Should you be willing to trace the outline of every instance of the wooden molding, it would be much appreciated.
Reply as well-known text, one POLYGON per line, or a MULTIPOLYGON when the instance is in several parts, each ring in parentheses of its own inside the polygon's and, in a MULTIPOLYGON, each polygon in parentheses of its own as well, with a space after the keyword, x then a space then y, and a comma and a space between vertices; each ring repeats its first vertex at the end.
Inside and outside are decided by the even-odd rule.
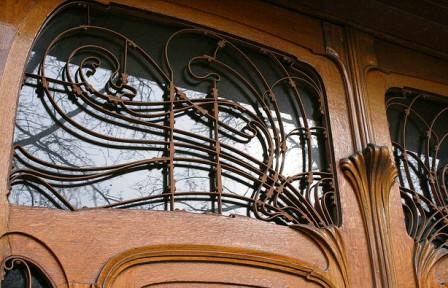
POLYGON ((341 287, 331 281, 326 272, 316 267, 298 260, 287 257, 275 255, 258 251, 254 251, 217 246, 205 245, 192 245, 159 245, 136 248, 119 254, 111 258, 102 269, 95 283, 95 287, 101 288, 112 287, 122 272, 133 267, 142 265, 166 262, 184 262, 193 263, 197 262, 214 263, 223 263, 247 266, 277 271, 302 277, 323 287, 341 287))
POLYGON ((329 58, 335 63, 341 75, 344 85, 347 103, 347 107, 350 125, 349 125, 353 143, 356 149, 361 149, 361 139, 359 121, 360 114, 356 113, 356 105, 354 92, 349 70, 346 52, 346 39, 343 27, 332 23, 324 22, 323 27, 325 41, 326 55, 329 58))
POLYGON ((319 246, 328 261, 327 267, 323 268, 292 258, 259 251, 218 246, 206 245, 160 245, 141 247, 123 252, 111 258, 103 267, 95 283, 96 287, 112 287, 114 283, 122 272, 134 266, 165 262, 187 262, 224 263, 236 265, 240 265, 272 270, 297 276, 326 287, 350 287, 348 275, 346 254, 341 234, 337 227, 317 228, 310 225, 295 225, 291 228, 307 235, 319 246))
POLYGON ((362 152, 359 152, 348 158, 341 161, 341 168, 353 187, 362 213, 363 220, 369 243, 369 249, 374 275, 375 287, 397 287, 396 283, 391 246, 389 201, 390 191, 396 177, 397 173, 390 155, 389 149, 384 146, 377 146, 373 144, 369 144, 362 152))
POLYGON ((355 149, 360 150, 374 139, 373 129, 371 123, 367 101, 368 97, 366 83, 366 76, 369 70, 377 66, 377 61, 374 46, 374 38, 368 34, 327 22, 323 22, 323 27, 325 42, 326 56, 336 64, 342 76, 346 93, 349 117, 352 139, 355 149))
MULTIPOLYGON (((37 267, 48 279, 52 283, 53 287, 69 287, 69 280, 66 272, 60 259, 53 249, 52 249, 43 241, 34 235, 21 231, 9 231, 0 236, 0 239, 5 239, 9 244, 10 252, 1 260, 2 266, 6 260, 12 258, 19 258, 23 259, 37 267), (33 253, 23 253, 28 249, 33 250, 33 253)), ((2 271, 0 271, 1 278, 3 278, 2 271)))
POLYGON ((345 246, 343 240, 343 238, 338 227, 332 227, 316 228, 315 226, 307 225, 294 225, 290 227, 304 233, 314 240, 314 241, 322 250, 328 260, 328 266, 326 270, 337 274, 332 277, 337 284, 336 287, 351 287, 348 275, 348 270, 345 246))
MULTIPOLYGON (((417 282, 419 288, 428 288, 433 287, 432 284, 433 279, 431 276, 431 271, 440 260, 448 255, 448 250, 444 249, 436 249, 431 241, 427 241, 421 242, 415 242, 414 251, 414 264, 415 274, 417 282)), ((443 287, 448 287, 447 285, 443 287)))
POLYGON ((23 273, 27 273, 28 275, 32 274, 32 277, 27 279, 29 282, 27 286, 30 287, 34 287, 34 276, 36 275, 30 268, 31 265, 40 272, 38 274, 42 275, 46 280, 47 284, 49 284, 53 287, 57 287, 53 281, 43 267, 31 259, 25 256, 17 255, 12 255, 5 257, 1 262, 0 269, 0 279, 5 280, 6 271, 13 270, 16 265, 21 265, 25 268, 27 272, 21 272, 23 273))

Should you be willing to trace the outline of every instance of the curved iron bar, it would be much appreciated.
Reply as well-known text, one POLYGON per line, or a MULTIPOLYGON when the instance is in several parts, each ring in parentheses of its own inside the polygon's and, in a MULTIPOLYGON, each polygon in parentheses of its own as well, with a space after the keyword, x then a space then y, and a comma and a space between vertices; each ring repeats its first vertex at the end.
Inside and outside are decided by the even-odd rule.
POLYGON ((441 151, 447 147, 445 140, 448 134, 443 122, 448 113, 448 106, 443 98, 414 91, 401 90, 390 94, 386 102, 390 123, 395 123, 390 127, 391 131, 395 162, 400 172, 399 178, 402 201, 408 234, 418 242, 430 241, 437 248, 448 248, 448 193, 445 183, 448 176, 446 159, 442 158, 441 151), (417 144, 409 144, 410 140, 422 140, 417 144), (437 105, 437 109, 427 108, 432 105, 437 105))
MULTIPOLYGON (((160 171, 163 184, 159 192, 128 199, 115 199, 106 193, 100 193, 106 204, 95 206, 105 208, 143 208, 161 204, 165 210, 174 210, 178 202, 190 205, 188 201, 208 201, 218 206, 211 211, 218 214, 230 212, 232 206, 242 208, 247 216, 288 225, 310 224, 317 227, 340 225, 340 213, 331 162, 323 87, 312 69, 290 57, 254 44, 215 32, 184 25, 169 36, 163 46, 161 59, 156 59, 139 44, 122 33, 87 22, 58 32, 46 46, 36 73, 26 73, 25 77, 38 83, 24 82, 24 87, 35 87, 43 108, 53 123, 72 138, 93 146, 119 150, 153 153, 153 156, 105 165, 79 165, 74 162, 42 158, 39 153, 35 154, 29 145, 22 146, 18 144, 14 146, 14 168, 10 177, 11 187, 27 185, 42 195, 56 207, 71 210, 79 209, 62 190, 69 189, 102 189, 94 186, 133 172, 160 171), (182 86, 185 82, 177 77, 176 43, 189 37, 195 41, 213 43, 209 52, 199 51, 183 63, 184 74, 198 83, 209 88, 199 98, 191 97, 182 86), (152 73, 152 85, 161 91, 161 99, 152 99, 132 84, 133 68, 128 57, 138 55, 139 64, 152 73), (182 169, 205 173, 209 183, 208 191, 198 191, 193 188, 177 187, 176 173, 182 169), (277 71, 275 80, 252 59, 254 52, 277 71), (225 181, 233 181, 238 189, 245 188, 248 192, 224 190, 225 181), (59 50, 74 38, 81 44, 68 51, 59 50), (51 66, 56 56, 63 65, 59 70, 52 70, 51 66), (99 88, 94 80, 100 73, 103 82, 99 88), (91 40, 96 37, 111 39, 109 43, 91 40), (288 156, 294 148, 301 159, 288 156), (313 115, 306 105, 312 105, 319 115, 313 115), (188 118, 188 129, 178 124, 188 118), (194 129, 193 124, 203 128, 202 134, 194 129), (292 164, 297 164, 292 172, 286 169, 292 164), (232 55, 236 61, 228 61, 227 55, 232 55)), ((205 212, 193 205, 189 209, 205 212)), ((62 9, 71 9, 66 4, 62 9)), ((18 129, 26 134, 28 130, 18 129)))
POLYGON ((28 258, 20 256, 9 256, 4 258, 1 264, 1 279, 8 281, 8 272, 13 275, 9 280, 15 282, 11 284, 18 284, 23 282, 24 287, 31 288, 33 287, 38 288, 49 288, 53 287, 53 285, 46 274, 42 269, 33 263, 28 258))

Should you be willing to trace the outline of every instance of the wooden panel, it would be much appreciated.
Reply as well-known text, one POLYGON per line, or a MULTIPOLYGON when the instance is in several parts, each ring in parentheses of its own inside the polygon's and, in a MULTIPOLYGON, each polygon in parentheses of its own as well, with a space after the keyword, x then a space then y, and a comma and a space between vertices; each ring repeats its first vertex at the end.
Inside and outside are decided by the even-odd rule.
POLYGON ((144 265, 136 266, 132 269, 124 271, 120 278, 116 281, 112 287, 148 287, 171 288, 180 287, 184 288, 209 287, 235 287, 274 287, 278 288, 297 287, 322 287, 317 284, 302 278, 295 277, 292 275, 270 270, 244 266, 238 266, 216 263, 198 263, 187 265, 180 263, 157 263, 159 264, 144 265), (199 278, 203 279, 200 281, 196 280, 199 278))
MULTIPOLYGON (((0 22, 0 81, 2 78, 5 67, 8 55, 14 38, 16 34, 16 28, 9 24, 0 22)), ((8 204, 4 196, 4 193, 0 193, 0 233, 4 233, 6 231, 7 227, 8 204)), ((0 147, 0 159, 2 155, 6 156, 3 163, 0 161, 1 164, 6 165, 4 167, 9 167, 9 164, 5 161, 9 161, 9 146, 11 145, 5 143, 7 147, 0 147)), ((0 256, 6 256, 8 253, 4 248, 8 245, 2 239, 0 242, 0 256)), ((4 125, 9 125, 3 122, 7 122, 7 118, 0 118, 0 135, 4 138, 7 134, 2 133, 4 130, 4 125)), ((12 118, 13 114, 9 114, 5 111, 1 111, 1 107, 0 112, 6 112, 4 113, 8 116, 12 118)), ((3 103, 4 99, 0 97, 0 103, 3 103)), ((8 169, 2 169, 4 172, 8 171, 8 169)), ((3 176, 6 178, 7 177, 6 172, 3 176)), ((0 185, 0 191, 3 190, 0 185)), ((0 184, 1 186, 2 181, 0 179, 0 184)), ((7 101, 4 105, 8 105, 7 101)), ((1 81, 0 86, 1 88, 1 81)))
MULTIPOLYGON (((187 241, 194 243, 212 243, 258 250, 305 260, 317 269, 326 270, 335 277, 339 277, 335 271, 329 268, 327 260, 322 253, 328 243, 320 242, 320 248, 312 240, 289 228, 274 225, 247 219, 231 219, 222 217, 173 213, 154 219, 145 215, 140 218, 131 211, 87 211, 72 214, 51 210, 44 212, 40 209, 27 209, 13 208, 14 212, 9 217, 10 231, 19 231, 30 234, 32 238, 47 244, 49 248, 61 261, 61 267, 66 270, 68 279, 79 287, 89 285, 97 275, 101 266, 115 253, 134 247, 163 242, 183 243, 187 241), (188 223, 178 221, 187 221, 192 217, 199 220, 188 223), (79 253, 80 247, 92 253, 79 253), (190 236, 183 235, 190 226, 190 236), (238 220, 241 224, 234 226, 234 221, 238 220), (164 227, 164 221, 173 222, 164 227), (135 233, 139 234, 134 238, 128 238, 135 233), (134 221, 140 223, 134 227, 134 221), (226 227, 223 233, 222 224, 226 227)), ((189 8, 178 3, 135 1, 120 1, 124 4, 131 4, 157 13, 161 13, 187 20, 195 19, 195 22, 259 42, 298 56, 302 60, 312 63, 321 74, 329 94, 329 105, 334 108, 331 117, 341 135, 348 133, 344 130, 345 105, 341 83, 335 68, 327 59, 312 54, 309 50, 322 50, 322 35, 319 22, 314 20, 301 21, 301 15, 290 19, 300 26, 292 26, 292 21, 274 26, 267 22, 252 9, 240 10, 238 14, 231 10, 223 11, 229 6, 222 6, 220 12, 225 16, 218 16, 200 10, 204 7, 189 8), (303 47, 295 46, 294 41, 302 43, 303 47), (269 33, 260 33, 266 29, 269 33)), ((7 63, 9 73, 7 79, 0 84, 8 88, 0 95, 5 97, 6 125, 2 128, 5 151, 1 153, 1 164, 5 166, 9 165, 10 147, 13 128, 13 117, 22 73, 27 53, 46 16, 55 8, 60 1, 39 1, 35 8, 29 11, 20 24, 19 33, 7 63)), ((30 255, 34 260, 44 257, 41 253, 15 236, 7 236, 11 246, 11 253, 30 255)), ((351 147, 341 139, 338 143, 338 154, 346 155, 351 153, 351 147)), ((364 239, 360 229, 354 228, 359 230, 359 238, 352 242, 356 247, 362 247, 364 239)), ((287 19, 292 15, 283 10, 275 17, 287 19)), ((8 190, 6 180, 2 189, 2 195, 6 195, 8 190)), ((345 254, 343 244, 339 238, 337 243, 345 254)), ((365 257, 361 256, 356 261, 367 263, 365 257)), ((211 12, 214 8, 204 2, 204 6, 211 12)), ((336 235, 322 233, 322 239, 336 235)), ((47 268, 54 273, 59 273, 57 268, 47 268)), ((8 171, 4 170, 3 179, 7 179, 8 171)), ((44 260, 45 265, 52 261, 44 260)))
POLYGON ((441 12, 447 10, 446 4, 442 5, 438 4, 433 1, 386 1, 366 0, 362 1, 352 0, 330 1, 332 0, 317 0, 313 1, 299 0, 294 1, 282 0, 269 0, 277 5, 305 13, 318 16, 351 26, 370 33, 378 37, 385 39, 428 53, 432 53, 448 59, 448 26, 445 20, 437 18, 437 14, 446 16, 441 12), (408 5, 407 11, 395 8, 400 5, 404 6, 408 5), (417 14, 409 12, 416 10, 421 12, 417 14))
POLYGON ((14 38, 16 34, 16 30, 14 26, 4 23, 0 23, 0 79, 1 79, 8 54, 14 38))
MULTIPOLYGON (((81 283, 93 283, 102 267, 110 257, 133 248, 151 245, 176 244, 220 245, 220 246, 255 250, 273 254, 286 256, 303 261, 323 270, 327 268, 327 261, 317 245, 300 233, 289 228, 243 217, 231 218, 222 216, 193 214, 184 212, 171 212, 116 210, 89 210, 70 213, 52 209, 11 207, 9 226, 10 231, 21 231, 43 241, 59 258, 70 280, 81 283)), ((12 251, 17 254, 34 255, 36 251, 13 243, 12 251)))
POLYGON ((389 72, 398 73, 423 79, 444 83, 448 83, 448 61, 446 60, 424 54, 384 41, 376 39, 375 44, 375 48, 378 60, 378 67, 381 69, 389 72))
POLYGON ((36 1, 34 0, 23 0, 19 1, 15 0, 2 0, 0 3, 0 21, 6 22, 11 24, 17 27, 27 14, 29 10, 33 8, 36 1))
MULTIPOLYGON (((89 287, 97 276, 101 267, 113 256, 128 249, 145 246, 170 243, 214 245, 253 250, 304 260, 323 270, 327 268, 328 263, 322 252, 311 239, 291 229, 250 219, 188 214, 181 212, 172 213, 124 211, 100 211, 88 210, 70 214, 65 212, 43 209, 29 209, 13 207, 9 219, 10 231, 24 231, 45 242, 60 259, 70 281, 74 281, 71 287, 89 287)), ((187 4, 180 0, 164 1, 122 0, 112 2, 136 7, 190 21, 255 41, 292 54, 309 63, 320 73, 326 88, 336 160, 349 156, 355 151, 349 128, 348 106, 343 76, 337 66, 328 59, 316 54, 324 54, 323 35, 319 20, 254 0, 241 2, 231 1, 210 1, 200 0, 187 4)), ((370 51, 372 44, 361 41, 353 44, 352 62, 360 61, 356 71, 354 87, 367 95, 368 120, 373 129, 373 140, 379 144, 390 144, 384 106, 385 91, 391 86, 418 86, 437 93, 447 88, 439 84, 419 79, 407 78, 394 74, 384 75, 378 71, 368 72, 373 67, 448 83, 446 64, 432 57, 383 42, 375 40, 376 51, 370 51), (378 60, 378 66, 368 62, 372 53, 378 60), (362 91, 363 85, 367 86, 367 91, 362 91)), ((16 8, 2 9, 1 17, 19 31, 14 41, 5 65, 7 71, 0 84, 1 114, 0 129, 0 167, 9 167, 11 143, 16 102, 25 60, 33 40, 45 18, 61 1, 50 0, 46 1, 21 1, 19 6, 11 4, 16 1, 4 1, 0 5, 10 4, 16 8)), ((346 252, 350 280, 353 287, 372 287, 371 266, 369 262, 368 243, 362 221, 360 208, 353 190, 337 168, 339 188, 343 211, 342 243, 346 252)), ((396 189, 391 194, 391 233, 398 287, 414 287, 412 255, 412 240, 406 235, 399 196, 396 189)), ((50 258, 20 237, 10 236, 12 252, 26 254, 38 258, 50 258)), ((0 173, 1 211, 7 213, 8 207, 6 201, 8 169, 2 169, 0 173)), ((56 279, 63 279, 59 266, 48 260, 45 264, 56 279)), ((183 267, 172 265, 166 271, 181 271, 183 267)), ((344 38, 339 49, 348 54, 344 38)), ((219 264, 206 269, 225 270, 219 264)), ((1 217, 6 229, 7 214, 1 217)))
POLYGON ((448 287, 448 257, 446 257, 440 261, 434 268, 432 278, 432 284, 436 287, 448 287))
POLYGON ((322 33, 322 28, 319 20, 255 0, 243 1, 238 1, 200 0, 192 1, 187 4, 183 0, 154 1, 134 0, 114 1, 104 0, 99 2, 108 4, 120 2, 122 4, 149 10, 191 21, 193 18, 188 17, 190 11, 196 13, 200 12, 203 15, 194 18, 194 22, 205 25, 211 28, 222 30, 224 22, 228 29, 223 29, 229 33, 236 33, 232 29, 226 22, 232 22, 232 26, 242 26, 249 27, 257 34, 274 35, 281 39, 311 50, 316 53, 323 53, 324 49, 322 33))

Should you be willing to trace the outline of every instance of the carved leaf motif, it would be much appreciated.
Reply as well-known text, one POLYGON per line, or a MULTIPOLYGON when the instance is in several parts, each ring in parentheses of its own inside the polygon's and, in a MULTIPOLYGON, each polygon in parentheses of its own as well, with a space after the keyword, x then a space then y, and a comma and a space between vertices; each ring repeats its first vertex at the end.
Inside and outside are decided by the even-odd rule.
POLYGON ((391 249, 389 204, 390 190, 398 173, 393 164, 388 148, 372 144, 368 144, 368 146, 361 152, 341 161, 341 168, 353 187, 359 204, 363 219, 364 225, 368 235, 370 250, 371 261, 375 271, 379 271, 379 276, 382 283, 375 283, 377 287, 395 287, 395 282, 391 249))

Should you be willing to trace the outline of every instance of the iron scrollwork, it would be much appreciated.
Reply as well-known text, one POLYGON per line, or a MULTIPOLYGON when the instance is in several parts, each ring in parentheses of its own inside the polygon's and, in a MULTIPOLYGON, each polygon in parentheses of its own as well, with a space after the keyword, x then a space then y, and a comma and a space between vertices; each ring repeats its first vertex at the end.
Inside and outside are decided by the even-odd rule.
POLYGON ((446 142, 448 135, 446 126, 448 106, 446 100, 442 97, 414 90, 400 89, 394 89, 389 92, 386 101, 395 161, 399 172, 400 190, 408 234, 415 240, 414 265, 419 287, 427 287, 429 273, 435 263, 448 254, 448 192, 446 184, 448 175, 448 146, 446 142))
POLYGON ((335 189, 324 89, 313 69, 290 56, 223 34, 164 19, 142 24, 130 19, 128 30, 110 19, 125 17, 107 11, 99 4, 72 2, 53 15, 48 27, 62 27, 43 30, 30 57, 21 94, 16 126, 13 167, 10 180, 12 189, 9 198, 13 203, 73 210, 89 207, 170 210, 182 209, 195 212, 208 212, 222 214, 240 214, 282 224, 310 224, 317 227, 340 225, 339 201, 335 189), (68 23, 63 20, 66 13, 73 13, 72 22, 79 17, 78 23, 68 23), (146 39, 132 39, 143 34, 146 39))
POLYGON ((390 208, 389 201, 391 188, 394 183, 397 173, 387 147, 368 144, 364 150, 353 155, 341 161, 341 168, 353 187, 359 204, 362 208, 362 217, 367 235, 373 241, 369 241, 371 262, 376 275, 375 279, 375 287, 396 287, 396 281, 393 269, 394 269, 390 234, 390 208))
POLYGON ((7 287, 40 288, 49 288, 53 287, 53 286, 44 273, 26 258, 18 256, 11 256, 4 259, 1 266, 1 286, 7 287))

